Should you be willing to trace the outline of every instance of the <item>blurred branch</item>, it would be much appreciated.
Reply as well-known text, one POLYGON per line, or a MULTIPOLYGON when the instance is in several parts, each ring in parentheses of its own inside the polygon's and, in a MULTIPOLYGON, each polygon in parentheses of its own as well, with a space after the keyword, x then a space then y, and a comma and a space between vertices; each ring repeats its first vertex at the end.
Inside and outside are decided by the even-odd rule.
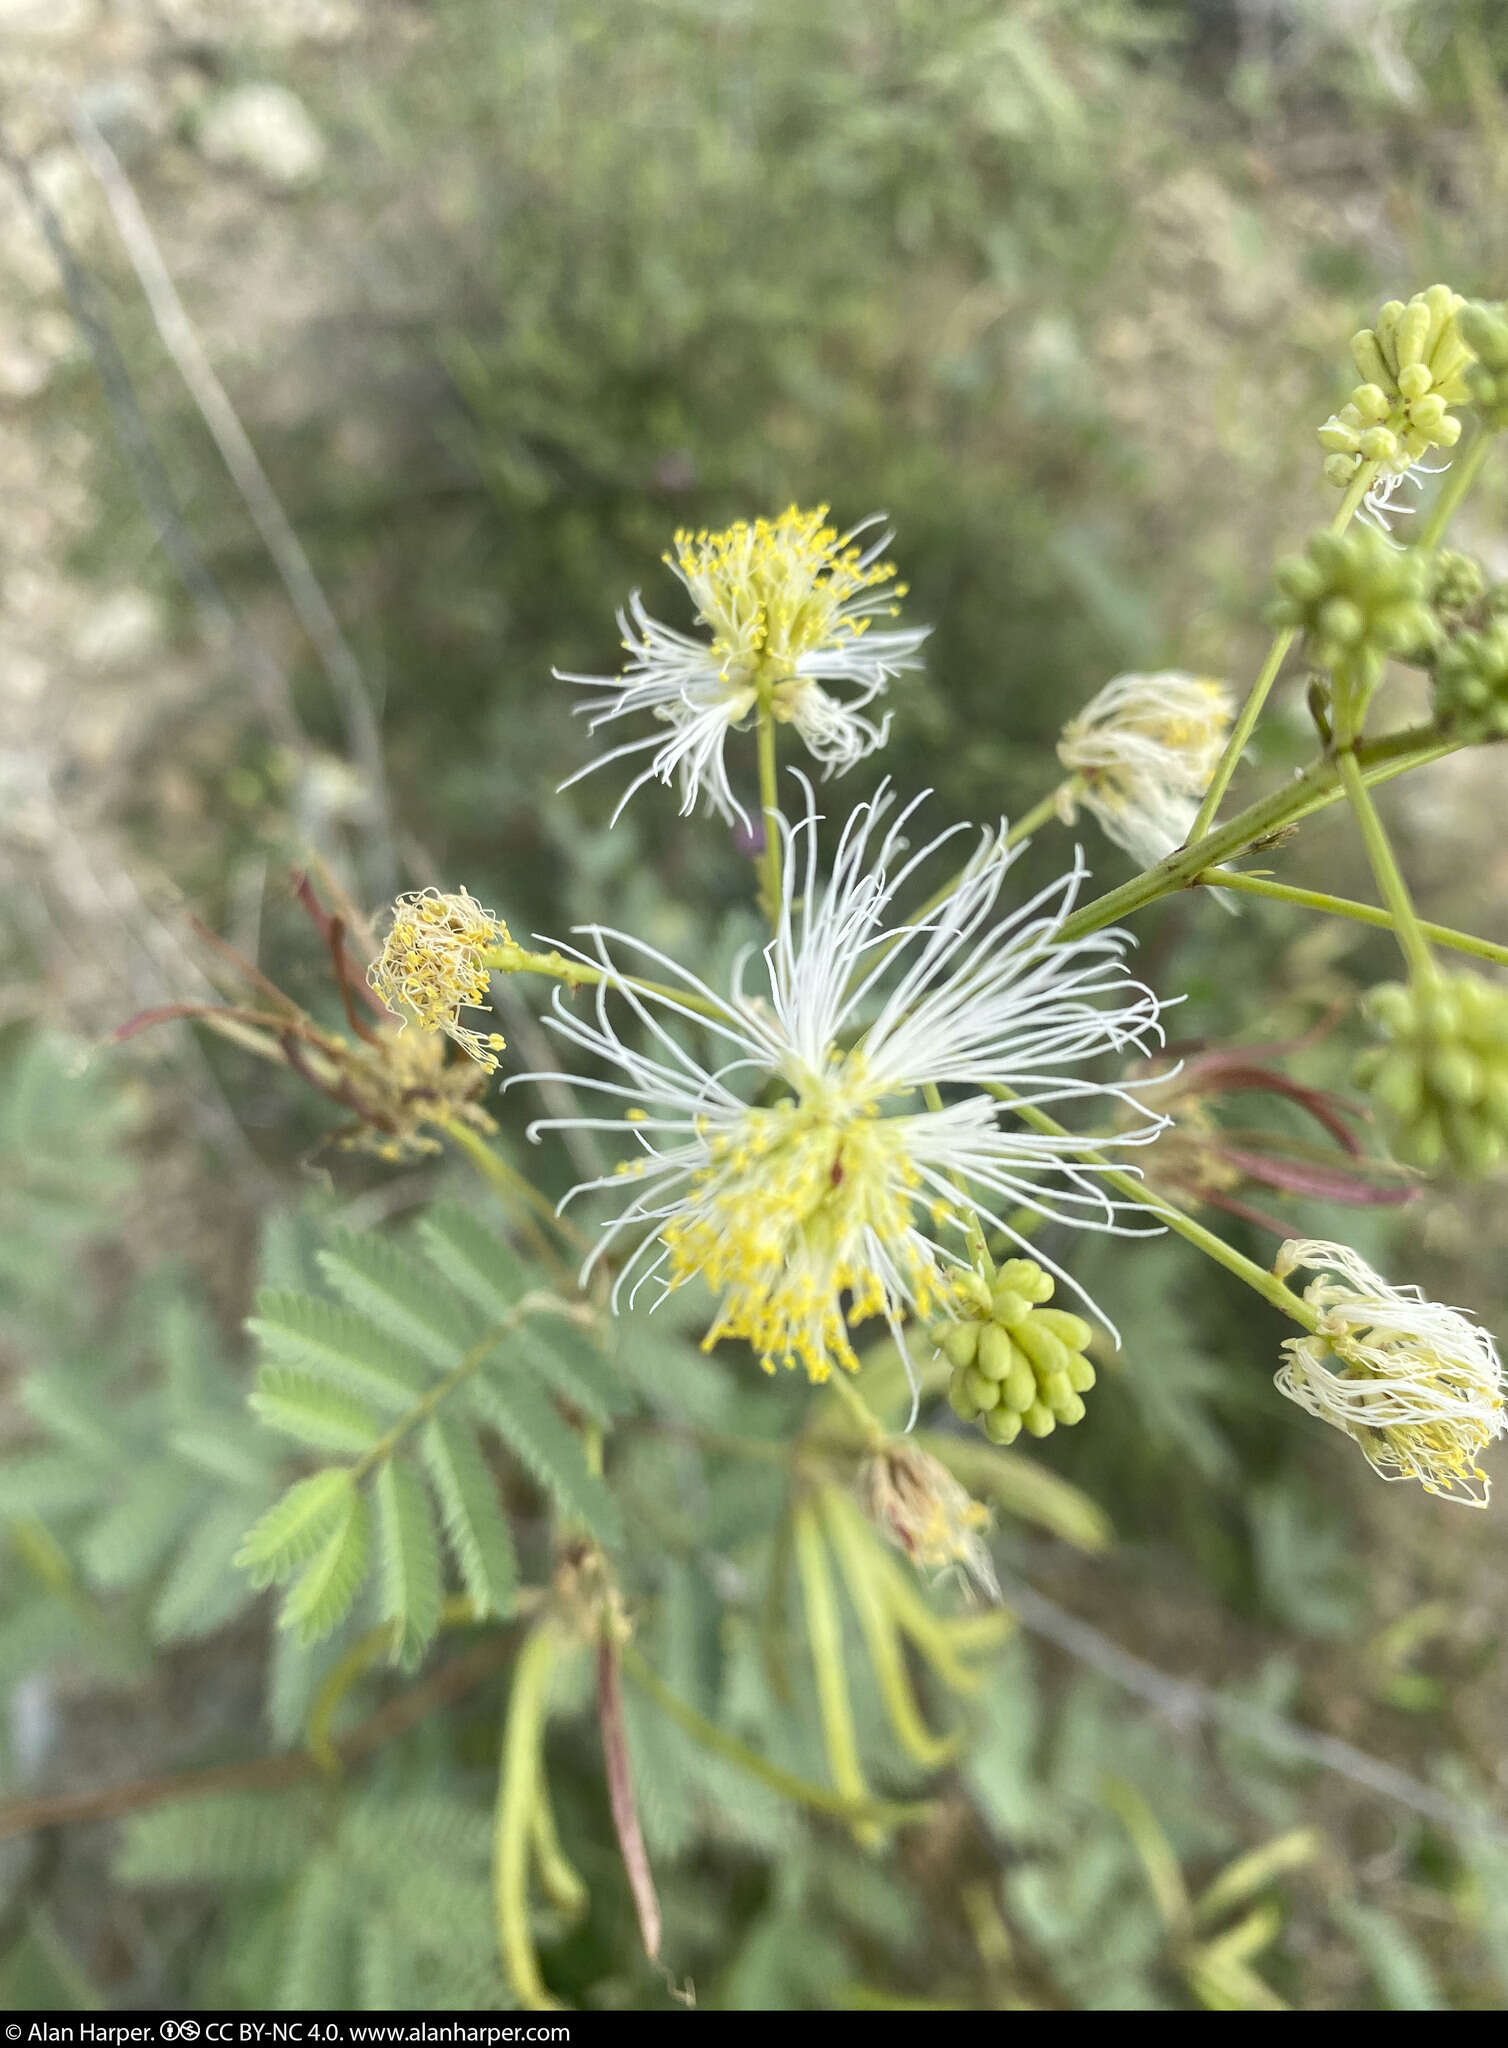
POLYGON ((1272 1712, 1187 1679, 1172 1677, 1130 1653, 1035 1590, 1002 1572, 1000 1578, 1003 1602, 1024 1627, 1148 1703, 1181 1730, 1208 1723, 1258 1743, 1272 1752, 1319 1766, 1420 1815, 1459 1839, 1487 1839, 1508 1847, 1508 1827, 1491 1814, 1475 1812, 1400 1769, 1335 1737, 1316 1733, 1272 1712))
POLYGON ((74 98, 67 109, 74 134, 101 187, 163 343, 180 372, 283 583, 291 603, 323 667, 342 714, 349 752, 362 773, 373 809, 379 873, 372 878, 376 895, 391 895, 395 886, 391 826, 379 727, 362 671, 258 456, 208 358, 171 279, 150 226, 119 160, 81 103, 74 98))
POLYGON ((93 285, 74 254, 56 214, 32 178, 29 164, 0 138, 0 163, 11 173, 58 267, 72 314, 98 374, 118 444, 139 497, 163 549, 196 604, 205 636, 213 648, 231 648, 248 672, 262 714, 275 738, 305 757, 309 744, 294 710, 289 682, 270 655, 234 612, 199 551, 179 511, 170 482, 153 443, 124 360, 98 304, 93 285))
MULTIPOLYGON (((133 1781, 92 1791, 20 1800, 0 1806, 0 1839, 50 1827, 108 1819, 153 1806, 225 1792, 278 1789, 324 1773, 325 1766, 306 1751, 253 1759, 240 1763, 133 1781)), ((355 1763, 471 1689, 503 1663, 511 1646, 506 1637, 495 1634, 394 1699, 331 1746, 341 1764, 355 1763)))

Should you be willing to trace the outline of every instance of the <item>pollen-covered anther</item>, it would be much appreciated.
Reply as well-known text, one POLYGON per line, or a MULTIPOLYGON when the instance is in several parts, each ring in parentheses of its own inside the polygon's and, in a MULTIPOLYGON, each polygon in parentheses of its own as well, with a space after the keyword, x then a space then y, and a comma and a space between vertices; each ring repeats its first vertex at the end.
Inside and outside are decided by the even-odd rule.
POLYGON ((885 1312, 895 1274, 919 1306, 931 1297, 932 1261, 925 1249, 911 1247, 911 1199, 918 1177, 907 1156, 903 1120, 879 1118, 866 1090, 861 1061, 836 1061, 827 1076, 808 1079, 794 1098, 769 1108, 753 1108, 713 1141, 682 1211, 664 1227, 672 1286, 700 1275, 721 1301, 704 1349, 729 1336, 749 1342, 768 1371, 801 1364, 814 1382, 826 1379, 835 1365, 856 1372, 859 1364, 845 1326, 885 1312), (875 1265, 875 1246, 887 1246, 894 1273, 882 1273, 875 1265))
POLYGON ((1490 1484, 1477 1459, 1505 1425, 1502 1371, 1496 1347, 1487 1332, 1459 1311, 1428 1301, 1413 1287, 1392 1287, 1348 1247, 1322 1241, 1290 1241, 1283 1246, 1274 1269, 1281 1278, 1302 1267, 1320 1275, 1304 1290, 1304 1301, 1318 1313, 1315 1333, 1284 1342, 1285 1359, 1274 1381, 1279 1391, 1307 1411, 1352 1436, 1381 1477, 1415 1479, 1428 1491, 1471 1505, 1486 1506, 1490 1484))
POLYGON ((485 1033, 461 1024, 460 1011, 487 1005, 491 973, 485 958, 487 948, 511 942, 505 925, 463 890, 449 894, 430 889, 401 896, 393 907, 392 923, 379 958, 369 970, 369 983, 394 1014, 428 1032, 444 1032, 484 1068, 494 1070, 505 1041, 498 1032, 485 1033))

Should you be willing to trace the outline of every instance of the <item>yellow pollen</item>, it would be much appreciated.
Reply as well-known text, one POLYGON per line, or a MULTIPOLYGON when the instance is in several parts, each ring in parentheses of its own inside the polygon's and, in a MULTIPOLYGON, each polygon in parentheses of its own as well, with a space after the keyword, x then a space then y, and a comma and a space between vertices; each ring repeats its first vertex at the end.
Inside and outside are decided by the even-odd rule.
POLYGON ((813 1381, 826 1380, 834 1366, 859 1369, 847 1326, 901 1306, 874 1261, 876 1240, 919 1313, 927 1313, 936 1283, 931 1256, 912 1233, 912 1206, 919 1177, 907 1154, 902 1120, 879 1117, 875 1100, 863 1098, 860 1064, 852 1054, 839 1070, 774 1107, 749 1109, 735 1127, 713 1139, 684 1210, 663 1227, 673 1287, 700 1275, 721 1299, 704 1349, 729 1336, 749 1342, 767 1371, 802 1364, 813 1381))
POLYGON ((394 1015, 415 1021, 422 1030, 445 1032, 485 1069, 495 1069, 505 1041, 498 1032, 482 1033, 460 1024, 460 1010, 487 1005, 490 973, 483 956, 487 947, 510 942, 506 926, 465 891, 447 894, 432 889, 401 896, 394 905, 393 921, 380 956, 369 972, 368 981, 394 1015))
MULTIPOLYGON (((868 629, 870 612, 888 609, 872 600, 854 602, 895 577, 893 563, 863 563, 864 550, 827 523, 828 506, 803 511, 792 505, 778 519, 738 522, 721 533, 678 531, 668 562, 680 571, 698 605, 699 616, 711 628, 724 679, 736 688, 764 688, 778 717, 794 717, 794 707, 778 693, 795 682, 795 666, 801 655, 853 643, 868 629)), ((905 586, 895 586, 886 596, 903 596, 905 586)))

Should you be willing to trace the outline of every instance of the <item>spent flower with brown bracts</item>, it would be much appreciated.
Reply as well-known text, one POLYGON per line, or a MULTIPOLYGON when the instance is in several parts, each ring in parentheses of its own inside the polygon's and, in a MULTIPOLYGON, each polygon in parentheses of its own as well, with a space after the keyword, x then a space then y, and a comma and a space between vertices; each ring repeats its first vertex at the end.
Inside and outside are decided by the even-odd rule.
POLYGON ((1315 1334, 1285 1341, 1285 1360, 1274 1381, 1280 1392, 1310 1413, 1353 1436, 1374 1468, 1386 1479, 1412 1478, 1434 1493, 1472 1505, 1486 1506, 1490 1483, 1476 1460, 1505 1425, 1501 1362, 1490 1334, 1459 1310, 1430 1302, 1415 1287, 1393 1288, 1348 1247, 1324 1241, 1298 1240, 1284 1243, 1273 1270, 1282 1279, 1301 1267, 1320 1275, 1304 1290, 1304 1301, 1318 1313, 1315 1334))
POLYGON ((1266 1196, 1294 1196, 1355 1207, 1401 1206, 1414 1199, 1419 1185, 1407 1169, 1367 1151, 1355 1127, 1367 1119, 1365 1106, 1333 1090, 1298 1082, 1282 1064, 1294 1053, 1322 1039, 1342 1014, 1339 1007, 1314 1030, 1298 1038, 1253 1045, 1215 1046, 1199 1041, 1169 1046, 1136 1072, 1163 1079, 1158 1098, 1171 1123, 1144 1156, 1144 1173, 1150 1189, 1188 1208, 1215 1207, 1286 1239, 1293 1225, 1265 1207, 1266 1196), (1225 1118, 1235 1100, 1289 1102, 1325 1134, 1318 1141, 1269 1125, 1233 1124, 1225 1118))
MULTIPOLYGON (((323 938, 348 1031, 328 1029, 224 941, 201 926, 195 927, 225 974, 249 999, 230 1003, 177 1002, 143 1011, 119 1027, 112 1037, 119 1043, 151 1025, 171 1021, 197 1021, 258 1056, 287 1067, 327 1099, 349 1112, 353 1120, 330 1135, 341 1148, 367 1150, 393 1164, 435 1154, 443 1148, 436 1131, 459 1123, 484 1136, 496 1127, 478 1100, 486 1085, 486 1072, 472 1060, 451 1057, 444 1035, 408 1029, 384 1007, 352 960, 348 942, 354 938, 364 951, 374 943, 362 917, 345 901, 334 913, 321 901, 307 875, 294 877, 294 895, 323 938)), ((325 891, 338 897, 338 887, 327 877, 325 891)))
POLYGON ((985 1537, 993 1521, 990 1510, 972 1496, 937 1458, 907 1437, 892 1438, 860 1469, 858 1495, 871 1521, 921 1570, 940 1573, 956 1569, 988 1595, 998 1599, 998 1586, 985 1537))

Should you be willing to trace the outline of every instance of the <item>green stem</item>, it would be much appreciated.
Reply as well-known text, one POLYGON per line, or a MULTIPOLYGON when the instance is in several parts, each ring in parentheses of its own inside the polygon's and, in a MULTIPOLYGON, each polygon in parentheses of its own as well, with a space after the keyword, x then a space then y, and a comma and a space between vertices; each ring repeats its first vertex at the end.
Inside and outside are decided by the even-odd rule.
MULTIPOLYGON (((1043 825, 1059 817, 1059 802, 1074 800, 1082 786, 1082 778, 1076 774, 1070 776, 1031 807, 1008 829, 1004 841, 1005 847, 1012 847, 1030 835, 1043 825)), ((921 915, 925 916, 928 910, 936 907, 949 891, 945 890, 927 905, 921 915)))
POLYGON ((558 1232, 565 1241, 580 1250, 585 1242, 568 1221, 557 1215, 551 1202, 476 1132, 458 1118, 438 1119, 441 1128, 503 1202, 505 1206, 518 1213, 535 1247, 553 1261, 558 1255, 540 1228, 540 1219, 558 1232))
POLYGON ((882 1448, 886 1440, 886 1434, 861 1393, 841 1369, 830 1376, 827 1383, 831 1391, 841 1399, 858 1425, 862 1439, 867 1448, 875 1450, 882 1448))
POLYGON ((1455 513, 1479 476, 1494 439, 1492 433, 1479 428, 1476 437, 1466 451, 1452 466, 1423 524, 1412 542, 1414 549, 1425 550, 1438 545, 1455 513))
POLYGON ((511 941, 482 951, 482 961, 491 971, 507 973, 534 973, 552 978, 569 987, 608 985, 622 987, 669 1002, 700 1015, 721 1019, 724 1013, 717 1004, 693 991, 604 968, 590 962, 568 959, 555 950, 548 953, 530 951, 511 941))
POLYGON ((352 1487, 360 1485, 376 1467, 383 1463, 412 1431, 429 1418, 458 1387, 477 1370, 502 1337, 519 1322, 541 1309, 559 1310, 561 1305, 554 1296, 537 1290, 524 1296, 503 1320, 467 1351, 455 1368, 439 1380, 349 1469, 352 1487))
MULTIPOLYGON (((1198 879, 1204 885, 1258 895, 1376 927, 1394 929, 1392 913, 1382 908, 1279 882, 1269 877, 1226 869, 1208 871, 1198 879)), ((1418 927, 1430 942, 1508 966, 1508 947, 1458 930, 1421 920, 1418 927)))
POLYGON ((928 1803, 896 1803, 870 1798, 854 1800, 802 1779, 772 1763, 698 1713, 670 1690, 636 1649, 626 1644, 620 1653, 625 1672, 677 1725, 704 1747, 732 1763, 781 1796, 813 1810, 852 1822, 871 1822, 898 1825, 923 1818, 934 1810, 928 1803))
MULTIPOLYGON (((1236 719, 1188 837, 1195 841, 1207 834, 1296 635, 1296 628, 1284 627, 1275 635, 1266 659, 1236 719)), ((1356 472, 1331 523, 1331 532, 1344 531, 1377 476, 1377 463, 1363 463, 1356 472)))
POLYGON ((1381 819, 1359 769, 1353 749, 1348 747, 1338 756, 1342 784, 1361 833, 1373 874, 1388 910, 1399 947, 1414 979, 1428 982, 1438 972, 1381 819))
POLYGON ((511 1986, 522 2003, 534 2010, 559 2009, 543 1981, 533 1943, 527 1892, 528 1861, 536 1806, 542 1787, 542 1753, 547 1697, 557 1653, 557 1641, 548 1620, 531 1631, 515 1663, 502 1743, 494 1827, 493 1888, 499 1950, 511 1986))
MULTIPOLYGON (((1166 1223, 1170 1229, 1243 1281, 1284 1314, 1312 1332, 1317 1328, 1317 1313, 1272 1274, 1152 1190, 1135 1175, 1113 1166, 1088 1143, 1076 1156, 1083 1163, 1098 1169, 1105 1184, 1166 1223)), ((1013 1113, 1031 1128, 1048 1136, 1066 1137, 1075 1135, 1036 1107, 1017 1100, 1009 1090, 998 1084, 988 1084, 988 1092, 1009 1106, 1013 1113)))
MULTIPOLYGON (((802 1594, 826 1754, 835 1788, 853 1804, 871 1799, 864 1780, 843 1657, 842 1626, 815 1511, 809 1500, 800 1502, 792 1517, 793 1545, 802 1594)), ((882 1833, 873 1821, 854 1822, 851 1829, 861 1846, 877 1846, 882 1833)))
POLYGON ((778 922, 782 897, 781 847, 778 825, 779 812, 775 721, 768 709, 761 706, 757 719, 757 746, 761 812, 764 832, 764 843, 759 865, 759 892, 761 907, 772 930, 778 922))
MULTIPOLYGON (((1263 839, 1340 799, 1343 793, 1337 760, 1323 756, 1297 777, 1235 815, 1228 823, 1174 852, 1162 862, 1077 910, 1061 926, 1057 943, 1071 942, 1125 917, 1168 894, 1197 883, 1204 871, 1239 856, 1263 839)), ((1463 742, 1443 738, 1432 726, 1404 730, 1358 748, 1357 757, 1363 778, 1370 785, 1457 751, 1463 742)))

